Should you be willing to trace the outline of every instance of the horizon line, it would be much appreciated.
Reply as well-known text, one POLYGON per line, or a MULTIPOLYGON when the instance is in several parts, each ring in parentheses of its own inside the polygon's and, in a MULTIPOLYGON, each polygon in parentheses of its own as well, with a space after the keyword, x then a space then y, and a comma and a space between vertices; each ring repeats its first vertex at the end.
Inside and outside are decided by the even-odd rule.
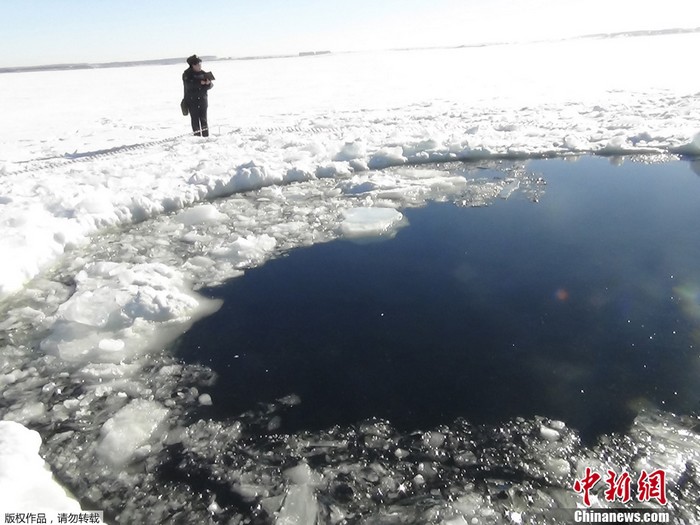
MULTIPOLYGON (((683 34, 700 32, 700 27, 678 27, 665 29, 624 31, 609 33, 596 33, 548 39, 521 41, 495 41, 467 44, 407 47, 366 50, 347 50, 333 52, 329 50, 303 51, 296 53, 264 54, 260 55, 219 57, 215 55, 207 55, 200 57, 207 61, 261 60, 279 58, 293 58, 332 54, 343 54, 388 51, 402 51, 438 49, 459 49, 464 48, 543 43, 598 38, 658 36, 674 34, 683 34)), ((164 58, 99 62, 58 63, 29 66, 14 66, 0 67, 0 73, 38 72, 45 71, 70 70, 129 67, 145 65, 171 65, 187 61, 182 57, 175 58, 164 58)))

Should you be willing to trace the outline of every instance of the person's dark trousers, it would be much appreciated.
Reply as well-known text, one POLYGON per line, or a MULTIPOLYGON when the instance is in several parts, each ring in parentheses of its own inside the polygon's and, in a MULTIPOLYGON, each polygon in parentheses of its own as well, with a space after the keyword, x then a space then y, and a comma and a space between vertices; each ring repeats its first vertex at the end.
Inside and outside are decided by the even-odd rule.
POLYGON ((209 133, 207 118, 208 101, 206 99, 202 100, 198 100, 196 103, 192 103, 189 107, 189 111, 191 118, 192 127, 194 134, 199 136, 208 137, 209 133))

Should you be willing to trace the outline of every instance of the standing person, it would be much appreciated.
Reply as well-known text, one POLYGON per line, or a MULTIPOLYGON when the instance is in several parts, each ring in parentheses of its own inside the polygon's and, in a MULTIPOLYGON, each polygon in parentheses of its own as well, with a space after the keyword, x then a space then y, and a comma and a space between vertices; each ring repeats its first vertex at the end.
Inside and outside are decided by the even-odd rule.
POLYGON ((211 81, 202 70, 201 59, 195 55, 193 55, 187 58, 187 62, 190 67, 184 71, 182 76, 184 87, 184 97, 191 119, 192 128, 195 135, 206 137, 209 136, 209 130, 207 118, 208 100, 207 92, 214 86, 211 81))

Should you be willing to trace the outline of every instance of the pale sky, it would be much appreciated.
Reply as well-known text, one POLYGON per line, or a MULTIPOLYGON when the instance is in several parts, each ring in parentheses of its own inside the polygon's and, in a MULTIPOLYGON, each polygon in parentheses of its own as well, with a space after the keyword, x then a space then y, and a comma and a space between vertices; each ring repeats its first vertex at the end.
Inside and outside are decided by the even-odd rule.
POLYGON ((192 54, 240 57, 273 54, 291 54, 315 50, 346 51, 416 47, 449 46, 487 42, 524 41, 617 31, 700 27, 700 1, 696 0, 273 0, 208 0, 202 3, 189 0, 1 0, 0 67, 86 62, 101 62, 178 57, 192 54))

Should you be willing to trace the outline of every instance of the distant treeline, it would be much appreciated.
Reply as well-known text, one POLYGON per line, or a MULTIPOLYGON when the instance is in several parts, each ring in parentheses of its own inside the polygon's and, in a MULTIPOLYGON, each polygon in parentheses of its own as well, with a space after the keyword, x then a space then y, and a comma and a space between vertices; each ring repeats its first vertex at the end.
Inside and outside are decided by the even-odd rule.
MULTIPOLYGON (((97 69, 142 66, 161 65, 184 64, 185 59, 181 57, 175 58, 156 59, 137 61, 129 61, 102 63, 82 63, 58 64, 35 66, 30 66, 8 67, 0 68, 0 74, 5 73, 32 72, 50 71, 73 70, 97 69)), ((330 54, 332 51, 313 51, 311 52, 303 52, 292 55, 274 55, 239 57, 229 57, 201 56, 202 60, 206 62, 229 60, 254 60, 278 58, 292 58, 301 56, 320 55, 330 54)))
POLYGON ((485 47, 507 45, 522 43, 546 43, 558 41, 565 41, 589 39, 604 39, 634 37, 657 36, 696 33, 700 32, 700 27, 694 28, 677 28, 658 30, 641 30, 621 32, 608 33, 588 34, 565 38, 539 40, 524 42, 511 42, 507 41, 499 42, 494 42, 456 46, 460 48, 485 47))
POLYGON ((660 30, 643 30, 614 33, 605 33, 585 35, 579 38, 605 38, 628 37, 651 36, 682 34, 700 32, 700 27, 694 28, 680 28, 660 30))
MULTIPOLYGON (((30 72, 43 71, 77 70, 88 69, 116 68, 121 67, 145 66, 154 65, 168 65, 185 63, 185 58, 184 57, 173 58, 157 59, 137 61, 110 62, 106 63, 83 63, 57 64, 37 66, 8 67, 0 68, 0 73, 30 72)), ((217 60, 216 56, 202 56, 202 61, 210 61, 217 60)))
POLYGON ((299 56, 305 57, 303 56, 312 56, 329 54, 332 52, 328 51, 309 51, 305 52, 301 52, 300 51, 299 56))

